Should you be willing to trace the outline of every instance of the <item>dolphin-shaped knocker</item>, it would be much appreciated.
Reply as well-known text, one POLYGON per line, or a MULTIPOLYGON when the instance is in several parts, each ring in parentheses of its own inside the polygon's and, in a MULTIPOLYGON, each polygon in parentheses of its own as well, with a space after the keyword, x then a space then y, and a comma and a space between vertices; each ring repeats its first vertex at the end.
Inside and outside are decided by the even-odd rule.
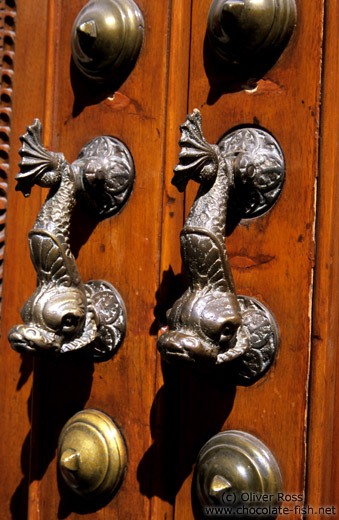
MULTIPOLYGON (((265 307, 253 298, 237 297, 232 273, 228 259, 225 245, 226 229, 226 217, 230 191, 235 185, 235 163, 239 161, 239 154, 223 154, 219 146, 209 144, 203 136, 200 111, 196 109, 187 118, 181 129, 179 164, 175 167, 172 182, 179 190, 183 192, 190 178, 200 184, 198 192, 182 230, 180 238, 182 259, 188 279, 188 288, 167 313, 167 330, 159 336, 157 346, 164 360, 174 363, 187 363, 197 366, 209 367, 230 362, 240 358, 253 367, 253 356, 265 358, 255 374, 262 373, 273 360, 277 344, 277 328, 273 318, 265 307), (267 350, 271 351, 267 357, 267 350)), ((254 166, 249 172, 253 175, 254 166)))
POLYGON ((62 353, 77 350, 92 344, 94 354, 98 356, 110 356, 121 343, 125 333, 126 321, 125 306, 119 294, 111 284, 105 281, 97 280, 83 284, 70 247, 69 237, 71 215, 76 202, 76 194, 85 190, 85 183, 106 183, 110 189, 110 195, 114 198, 114 178, 120 175, 117 198, 125 194, 121 188, 122 180, 126 176, 125 199, 130 191, 130 176, 134 173, 132 160, 126 147, 116 139, 106 136, 95 138, 83 148, 75 162, 69 165, 62 153, 48 152, 41 143, 41 122, 35 119, 34 125, 27 127, 27 133, 21 137, 22 146, 19 152, 21 156, 20 173, 16 176, 17 184, 16 188, 28 197, 34 184, 51 189, 38 215, 33 228, 29 233, 29 245, 31 259, 37 274, 37 288, 21 309, 21 314, 24 324, 13 326, 9 333, 8 337, 13 349, 21 353, 62 353), (120 154, 116 155, 117 147, 121 145, 120 154))

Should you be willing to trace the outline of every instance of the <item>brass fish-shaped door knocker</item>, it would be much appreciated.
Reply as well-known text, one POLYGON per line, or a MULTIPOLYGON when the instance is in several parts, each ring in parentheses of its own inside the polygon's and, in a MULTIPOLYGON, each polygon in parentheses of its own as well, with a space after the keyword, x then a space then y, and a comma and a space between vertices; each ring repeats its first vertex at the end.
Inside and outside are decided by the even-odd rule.
POLYGON ((105 218, 120 210, 126 201, 132 189, 134 176, 134 165, 130 153, 124 144, 111 136, 100 136, 89 142, 81 151, 76 161, 70 165, 61 153, 48 152, 41 143, 41 122, 36 119, 33 125, 27 128, 27 133, 21 137, 22 146, 19 152, 21 156, 20 173, 16 176, 17 184, 16 188, 28 197, 33 185, 48 187, 50 191, 29 234, 29 244, 31 259, 37 274, 37 289, 22 307, 21 314, 24 324, 13 326, 9 332, 8 338, 14 350, 20 353, 42 354, 53 353, 63 353, 78 350, 88 346, 92 349, 94 357, 105 359, 111 356, 120 345, 124 337, 126 326, 126 310, 121 296, 111 283, 101 280, 93 280, 83 284, 70 247, 70 222, 77 195, 83 193, 92 204, 100 218, 105 218))
MULTIPOLYGON (((203 136, 200 112, 196 108, 181 127, 179 165, 175 167, 172 183, 182 192, 191 178, 201 185, 180 235, 181 254, 188 281, 188 288, 167 313, 168 330, 159 336, 157 346, 164 360, 174 363, 195 365, 205 368, 232 362, 237 364, 237 376, 240 381, 251 381, 261 376, 273 362, 278 344, 278 329, 272 314, 264 305, 254 298, 236 295, 233 277, 225 248, 226 218, 230 192, 234 187, 237 176, 244 182, 252 181, 252 195, 257 192, 255 186, 259 183, 261 190, 257 198, 262 206, 272 205, 279 195, 284 175, 284 163, 282 153, 275 140, 264 131, 253 129, 238 129, 227 142, 220 145, 210 145, 203 136)), ((247 207, 247 212, 257 214, 258 206, 247 207)))

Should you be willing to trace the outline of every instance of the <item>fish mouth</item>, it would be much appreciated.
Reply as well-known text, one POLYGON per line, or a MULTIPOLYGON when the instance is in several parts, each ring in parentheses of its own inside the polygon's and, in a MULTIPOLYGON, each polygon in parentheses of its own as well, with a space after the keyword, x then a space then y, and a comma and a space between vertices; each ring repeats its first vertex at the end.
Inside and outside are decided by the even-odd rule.
POLYGON ((173 331, 170 330, 162 334, 158 339, 157 346, 162 358, 169 362, 180 361, 184 363, 195 363, 201 361, 207 362, 209 361, 213 364, 215 364, 217 358, 218 350, 215 345, 211 345, 197 337, 185 332, 173 331))
POLYGON ((239 327, 228 349, 223 349, 217 344, 209 343, 196 335, 193 335, 188 332, 183 332, 172 330, 163 333, 158 339, 157 345, 162 358, 170 363, 182 362, 184 364, 201 364, 205 369, 210 366, 219 365, 231 361, 244 354, 250 347, 250 343, 248 333, 245 327, 239 327))
POLYGON ((175 170, 174 175, 171 182, 178 190, 180 192, 184 192, 189 180, 188 176, 184 175, 182 172, 178 171, 175 170))
POLYGON ((32 354, 41 353, 45 351, 52 352, 60 352, 60 345, 55 334, 43 331, 37 327, 21 325, 12 327, 8 334, 8 339, 13 349, 19 353, 27 353, 32 354))

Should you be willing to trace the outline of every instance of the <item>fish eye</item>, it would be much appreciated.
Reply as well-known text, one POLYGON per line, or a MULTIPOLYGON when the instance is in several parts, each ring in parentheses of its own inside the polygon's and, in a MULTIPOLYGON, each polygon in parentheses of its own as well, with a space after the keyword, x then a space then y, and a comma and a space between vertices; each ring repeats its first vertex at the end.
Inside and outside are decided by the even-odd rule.
POLYGON ((79 319, 79 316, 77 316, 71 313, 67 313, 62 319, 61 325, 64 331, 65 329, 70 329, 75 327, 78 323, 79 319))

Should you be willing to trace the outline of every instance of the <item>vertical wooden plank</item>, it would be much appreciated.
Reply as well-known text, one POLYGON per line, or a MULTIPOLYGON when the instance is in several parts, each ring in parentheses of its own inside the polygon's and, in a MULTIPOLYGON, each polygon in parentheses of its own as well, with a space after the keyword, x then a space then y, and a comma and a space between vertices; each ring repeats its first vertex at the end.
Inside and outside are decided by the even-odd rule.
POLYGON ((8 174, 8 208, 6 224, 6 248, 4 266, 2 333, 0 352, 0 425, 3 441, 0 445, 1 470, 0 475, 0 518, 24 519, 27 515, 29 475, 31 398, 31 376, 33 360, 19 355, 12 351, 7 340, 7 334, 10 328, 21 320, 19 312, 22 304, 35 288, 34 270, 31 266, 27 245, 27 233, 33 222, 35 212, 41 203, 39 193, 33 194, 28 211, 22 195, 14 192, 15 184, 14 177, 18 170, 17 164, 19 159, 17 151, 20 146, 19 137, 25 130, 26 124, 33 121, 34 116, 43 118, 46 34, 46 2, 37 0, 32 6, 31 2, 7 0, 5 4, 8 17, 17 8, 16 25, 15 61, 13 44, 14 26, 7 28, 10 34, 5 34, 3 59, 5 64, 2 74, 6 73, 8 77, 3 76, 2 87, 1 121, 11 129, 11 147, 7 144, 2 153, 1 180, 8 174), (39 31, 36 30, 35 20, 39 20, 39 31), (10 165, 8 170, 6 163, 10 165))
MULTIPOLYGON (((49 71, 54 71, 54 81, 49 83, 53 90, 52 95, 47 93, 46 103, 49 128, 45 133, 48 143, 53 149, 63 152, 69 161, 74 160, 84 144, 97 135, 109 134, 119 138, 129 147, 135 161, 136 181, 130 200, 120 214, 99 224, 83 212, 78 215, 73 248, 77 256, 77 264, 83 280, 104 278, 115 285, 125 301, 128 316, 127 335, 121 348, 110 362, 93 365, 86 359, 41 360, 37 363, 35 383, 35 405, 39 418, 34 438, 34 453, 38 459, 36 473, 39 484, 35 494, 30 498, 39 497, 39 517, 80 518, 85 512, 88 518, 148 518, 151 514, 149 497, 157 483, 153 481, 152 468, 156 460, 142 466, 141 462, 152 442, 149 422, 156 382, 156 331, 150 330, 159 282, 163 178, 168 78, 169 10, 171 1, 156 3, 146 0, 138 2, 145 19, 145 40, 139 59, 132 73, 119 90, 110 96, 79 108, 79 90, 81 83, 73 90, 71 82, 72 72, 70 68, 70 37, 73 22, 80 9, 87 2, 80 0, 71 2, 53 2, 54 22, 50 23, 57 41, 49 41, 49 71), (119 492, 109 504, 85 504, 69 492, 57 474, 55 454, 58 435, 66 420, 78 410, 89 407, 98 408, 112 417, 121 428, 126 440, 129 457, 127 476, 119 492)), ((159 499, 153 506, 160 518, 172 513, 172 505, 159 499)))
MULTIPOLYGON (((177 162, 179 150, 179 125, 186 118, 188 99, 188 80, 190 55, 191 1, 172 0, 171 9, 168 87, 164 158, 164 173, 162 219, 161 252, 159 288, 157 292, 157 303, 154 314, 155 320, 153 326, 158 330, 166 324, 166 311, 173 303, 178 296, 177 292, 181 277, 181 261, 179 251, 179 237, 183 222, 184 198, 171 183, 173 168, 177 162)), ((161 519, 166 512, 168 519, 173 517, 173 506, 176 490, 175 485, 178 454, 176 450, 178 441, 177 406, 178 392, 173 382, 164 381, 164 373, 159 354, 158 353, 155 392, 151 415, 152 444, 142 460, 147 460, 153 453, 151 508, 151 519, 161 519)))
MULTIPOLYGON (((338 453, 339 426, 339 397, 338 399, 339 391, 339 367, 338 358, 337 356, 336 370, 335 395, 334 420, 333 437, 332 448, 332 454, 338 453)), ((339 462, 338 457, 332 455, 332 475, 330 487, 331 490, 329 499, 329 503, 334 505, 336 514, 338 513, 339 507, 339 489, 337 483, 337 476, 339 473, 339 462)))
MULTIPOLYGON (((286 180, 281 197, 272 210, 263 216, 241 223, 227 239, 227 249, 238 293, 256 297, 271 309, 280 327, 281 344, 277 360, 266 376, 251 387, 227 388, 227 381, 219 384, 197 377, 186 386, 188 392, 183 399, 183 416, 187 417, 183 427, 184 442, 187 449, 182 451, 182 467, 193 465, 193 455, 204 436, 215 434, 220 430, 237 429, 251 433, 263 441, 275 455, 281 468, 285 493, 304 493, 306 450, 305 446, 308 383, 314 250, 315 190, 318 160, 318 146, 323 0, 305 4, 299 1, 297 27, 287 48, 277 63, 255 86, 245 85, 237 90, 222 93, 210 92, 209 80, 204 67, 204 33, 210 1, 194 0, 192 16, 192 42, 189 97, 190 112, 194 107, 201 109, 205 136, 210 143, 216 143, 225 132, 238 125, 259 125, 273 134, 282 147, 286 162, 286 180), (185 431, 191 422, 191 443, 185 431), (212 407, 216 415, 209 414, 212 407)), ((193 518, 190 501, 192 471, 183 481, 175 506, 175 519, 193 518)), ((196 189, 193 185, 187 197, 187 208, 191 205, 196 189)), ((291 512, 288 518, 300 518, 299 514, 291 512)))
MULTIPOLYGON (((308 444, 307 502, 312 507, 327 506, 336 506, 338 515, 339 497, 337 479, 339 472, 338 460, 339 416, 338 380, 339 374, 338 340, 339 332, 339 302, 338 297, 339 275, 339 231, 338 227, 339 211, 338 203, 339 197, 339 181, 338 177, 339 153, 337 142, 339 133, 339 108, 336 93, 339 76, 338 51, 339 7, 337 2, 330 0, 325 5, 323 77, 321 121, 320 166, 318 185, 318 204, 316 238, 317 244, 313 317, 311 372, 309 401, 310 405, 308 444)), ((318 517, 325 518, 325 514, 318 517)))

